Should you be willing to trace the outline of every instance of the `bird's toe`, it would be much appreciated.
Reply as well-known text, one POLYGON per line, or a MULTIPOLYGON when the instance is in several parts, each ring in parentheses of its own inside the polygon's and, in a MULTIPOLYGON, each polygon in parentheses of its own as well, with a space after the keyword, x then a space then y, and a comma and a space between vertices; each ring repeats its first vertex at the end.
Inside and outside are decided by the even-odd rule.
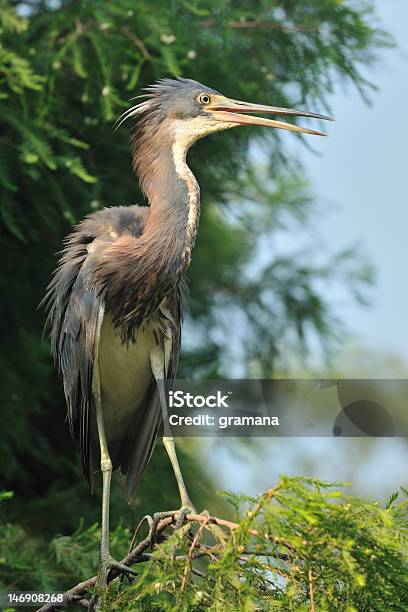
POLYGON ((104 608, 104 602, 107 594, 108 578, 110 570, 115 570, 120 574, 125 575, 129 578, 137 575, 133 569, 117 561, 112 557, 110 556, 105 559, 100 559, 97 577, 95 585, 94 592, 90 601, 89 609, 93 612, 98 612, 104 608))

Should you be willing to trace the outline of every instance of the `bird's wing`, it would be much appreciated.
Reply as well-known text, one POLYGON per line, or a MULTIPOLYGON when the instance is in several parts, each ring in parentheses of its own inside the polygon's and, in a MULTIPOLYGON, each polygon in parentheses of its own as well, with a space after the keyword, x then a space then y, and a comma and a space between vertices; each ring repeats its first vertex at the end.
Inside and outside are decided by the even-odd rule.
POLYGON ((103 301, 92 281, 92 262, 95 252, 102 249, 114 240, 123 226, 131 224, 133 236, 140 235, 143 231, 147 210, 135 206, 105 209, 90 215, 75 228, 74 232, 67 237, 59 264, 43 301, 47 306, 49 311, 47 321, 51 329, 50 337, 53 357, 62 376, 71 433, 79 450, 84 473, 91 487, 93 483, 93 469, 90 436, 92 393, 93 364, 95 349, 95 338, 99 314, 103 301))
MULTIPOLYGON (((99 452, 92 448, 93 408, 92 385, 95 342, 99 314, 104 306, 109 309, 110 304, 104 304, 103 294, 95 281, 95 264, 125 232, 129 243, 142 235, 149 211, 145 208, 133 206, 104 209, 90 215, 76 227, 73 233, 67 238, 59 265, 49 286, 43 302, 47 303, 49 310, 47 321, 51 328, 52 353, 62 376, 70 429, 79 451, 85 476, 92 488, 94 470, 99 452)), ((151 383, 140 408, 136 412, 134 426, 129 428, 128 436, 124 438, 118 456, 114 461, 114 467, 119 467, 126 476, 126 492, 130 501, 150 459, 161 424, 162 414, 156 384, 152 374, 151 383)), ((168 306, 173 323, 172 330, 172 350, 166 373, 167 379, 174 379, 177 369, 180 347, 183 295, 185 291, 185 284, 183 280, 168 297, 168 306)))
POLYGON ((93 368, 94 344, 101 301, 94 287, 89 286, 86 280, 88 246, 93 243, 95 236, 77 230, 67 238, 61 260, 47 291, 45 300, 48 304, 49 312, 47 322, 51 328, 50 337, 53 357, 61 374, 67 406, 67 414, 70 430, 79 450, 84 473, 89 483, 92 484, 92 471, 89 464, 90 439, 89 434, 93 368))

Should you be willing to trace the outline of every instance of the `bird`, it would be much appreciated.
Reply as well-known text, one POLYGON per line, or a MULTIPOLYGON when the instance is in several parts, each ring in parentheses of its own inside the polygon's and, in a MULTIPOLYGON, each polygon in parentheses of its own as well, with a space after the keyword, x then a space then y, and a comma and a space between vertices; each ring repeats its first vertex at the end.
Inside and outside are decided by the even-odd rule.
POLYGON ((111 557, 109 546, 109 503, 112 472, 119 468, 125 477, 125 493, 130 504, 151 456, 160 430, 164 426, 163 442, 173 468, 181 499, 181 508, 171 514, 194 510, 181 473, 171 432, 165 427, 167 410, 163 381, 175 378, 180 353, 182 318, 186 295, 186 273, 190 263, 199 224, 200 208, 200 188, 186 161, 187 150, 198 140, 213 133, 239 126, 255 125, 314 135, 327 135, 323 132, 257 115, 298 116, 329 120, 325 115, 285 108, 248 103, 230 98, 194 80, 180 77, 176 79, 164 78, 145 88, 135 103, 118 118, 117 128, 127 121, 134 122, 130 144, 134 171, 148 205, 106 207, 90 214, 76 226, 65 240, 62 254, 42 302, 46 306, 52 353, 62 379, 70 431, 80 455, 84 474, 92 490, 96 471, 101 470, 103 483, 100 551, 96 588, 100 594, 107 585, 109 571, 113 568, 124 573, 131 571, 111 557))

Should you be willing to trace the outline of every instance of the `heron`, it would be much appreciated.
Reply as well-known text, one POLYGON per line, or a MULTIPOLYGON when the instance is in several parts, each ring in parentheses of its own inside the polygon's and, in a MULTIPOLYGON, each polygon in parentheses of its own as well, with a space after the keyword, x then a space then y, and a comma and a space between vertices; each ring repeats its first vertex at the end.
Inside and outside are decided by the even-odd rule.
MULTIPOLYGON (((320 136, 326 133, 258 115, 263 114, 332 119, 322 114, 250 103, 229 98, 209 87, 187 78, 161 80, 146 88, 138 99, 118 120, 118 126, 129 119, 134 122, 131 143, 133 167, 148 205, 108 207, 92 213, 79 223, 65 240, 61 258, 44 297, 48 312, 52 353, 62 378, 70 430, 80 454, 84 474, 92 490, 96 471, 102 471, 102 509, 100 551, 96 588, 100 593, 107 585, 109 571, 114 568, 124 573, 131 571, 112 557, 109 550, 109 503, 112 471, 120 469, 125 478, 125 493, 130 504, 148 463, 166 413, 166 398, 161 381, 174 379, 179 359, 183 308, 186 291, 185 275, 189 266, 199 224, 200 206, 200 188, 186 161, 187 152, 193 143, 207 135, 239 126, 254 125, 320 136)), ((177 482, 181 501, 180 509, 168 512, 178 516, 194 509, 184 482, 171 433, 165 429, 163 439, 177 482)))

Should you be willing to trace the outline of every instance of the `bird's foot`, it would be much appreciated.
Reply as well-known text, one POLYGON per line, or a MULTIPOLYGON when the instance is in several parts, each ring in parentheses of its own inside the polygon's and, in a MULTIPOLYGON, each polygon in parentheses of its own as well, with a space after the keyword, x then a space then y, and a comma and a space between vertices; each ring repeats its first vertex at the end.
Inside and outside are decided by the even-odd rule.
POLYGON ((153 520, 151 540, 152 549, 156 542, 156 538, 157 530, 158 525, 161 520, 170 517, 175 517, 176 519, 175 530, 179 529, 183 524, 188 514, 195 514, 197 513, 190 499, 187 498, 182 500, 182 505, 180 509, 161 512, 156 512, 153 516, 153 520))
POLYGON ((104 604, 106 600, 108 581, 108 577, 110 570, 116 570, 120 575, 125 575, 129 578, 137 575, 135 571, 129 567, 117 561, 109 555, 105 558, 100 558, 98 572, 94 590, 90 603, 89 609, 93 612, 98 612, 104 609, 104 604))

